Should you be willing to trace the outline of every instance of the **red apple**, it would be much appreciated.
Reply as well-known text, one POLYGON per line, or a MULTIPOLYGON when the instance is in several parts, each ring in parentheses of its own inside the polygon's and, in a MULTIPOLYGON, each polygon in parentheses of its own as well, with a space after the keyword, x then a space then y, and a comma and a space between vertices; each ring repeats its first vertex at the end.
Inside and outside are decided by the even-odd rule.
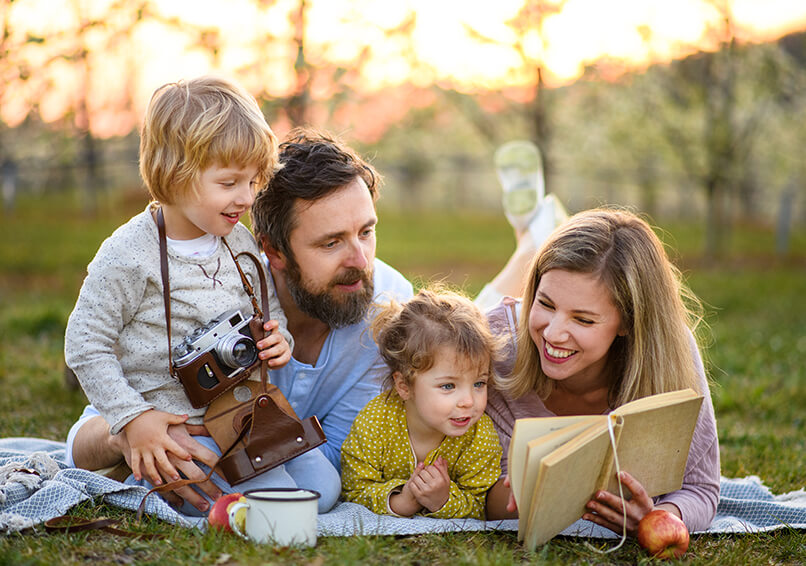
POLYGON ((644 516, 638 525, 637 538, 640 545, 653 557, 664 559, 679 558, 683 556, 689 547, 689 532, 683 521, 675 515, 663 509, 656 509, 644 516))
POLYGON ((228 513, 230 505, 238 501, 242 497, 242 493, 237 493, 224 494, 214 502, 208 514, 208 522, 211 527, 217 528, 226 531, 231 532, 232 530, 230 526, 228 513))

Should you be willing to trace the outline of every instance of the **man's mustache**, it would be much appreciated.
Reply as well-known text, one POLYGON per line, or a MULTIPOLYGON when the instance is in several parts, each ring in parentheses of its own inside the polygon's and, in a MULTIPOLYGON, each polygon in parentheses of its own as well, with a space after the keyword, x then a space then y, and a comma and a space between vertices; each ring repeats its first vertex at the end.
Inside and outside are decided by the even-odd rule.
POLYGON ((354 283, 359 279, 366 285, 368 285, 370 281, 368 271, 356 268, 349 268, 348 270, 334 278, 331 282, 329 286, 334 287, 338 285, 349 285, 354 283))

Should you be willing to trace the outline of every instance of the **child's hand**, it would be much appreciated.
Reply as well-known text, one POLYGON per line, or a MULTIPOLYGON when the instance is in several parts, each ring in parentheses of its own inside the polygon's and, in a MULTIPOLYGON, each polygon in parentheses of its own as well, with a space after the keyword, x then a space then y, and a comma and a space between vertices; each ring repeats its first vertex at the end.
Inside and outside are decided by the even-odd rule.
POLYGON ((442 508, 448 500, 450 493, 450 480, 447 463, 442 457, 438 457, 432 465, 424 466, 418 465, 408 483, 417 502, 431 512, 435 512, 442 508))
MULTIPOLYGON (((422 505, 419 504, 413 494, 410 486, 411 478, 403 486, 401 492, 391 495, 389 499, 389 506, 392 511, 398 515, 408 517, 412 516, 422 509, 422 505)), ((418 464, 418 469, 423 465, 418 464)))
POLYGON ((267 334, 263 339, 257 342, 257 346, 260 351, 258 356, 262 360, 268 360, 268 365, 273 368, 281 368, 290 361, 291 355, 291 349, 285 337, 278 331, 279 323, 275 320, 269 320, 264 325, 264 329, 267 334))
POLYGON ((187 420, 188 415, 176 415, 152 409, 140 414, 124 426, 125 431, 130 451, 129 463, 132 469, 135 479, 139 481, 145 474, 147 480, 155 486, 162 484, 162 478, 156 467, 158 467, 173 480, 179 479, 179 474, 169 459, 168 452, 183 460, 191 460, 191 455, 168 435, 168 426, 182 424, 187 420))

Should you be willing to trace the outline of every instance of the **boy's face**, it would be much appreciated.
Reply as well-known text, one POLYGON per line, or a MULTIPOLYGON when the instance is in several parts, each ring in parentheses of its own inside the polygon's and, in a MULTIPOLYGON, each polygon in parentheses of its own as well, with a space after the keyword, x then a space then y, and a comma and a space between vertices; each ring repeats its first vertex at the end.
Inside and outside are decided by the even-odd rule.
POLYGON ((254 200, 258 171, 256 166, 241 167, 212 165, 201 172, 195 193, 191 191, 180 197, 170 207, 175 212, 167 226, 169 236, 174 239, 184 240, 196 238, 208 233, 217 236, 228 236, 242 216, 248 212, 254 200))
POLYGON ((424 440, 437 439, 441 436, 458 437, 467 432, 479 419, 485 410, 487 401, 488 360, 473 361, 457 356, 454 348, 443 346, 437 350, 433 367, 415 375, 412 384, 408 384, 400 374, 394 374, 396 390, 405 403, 409 434, 424 440))
POLYGON ((364 181, 358 177, 351 183, 316 201, 298 201, 294 206, 295 222, 289 237, 289 245, 294 257, 270 256, 272 265, 283 270, 287 286, 299 309, 307 315, 320 320, 332 327, 340 327, 355 323, 363 317, 373 297, 373 264, 376 246, 375 227, 377 220, 374 203, 364 181))

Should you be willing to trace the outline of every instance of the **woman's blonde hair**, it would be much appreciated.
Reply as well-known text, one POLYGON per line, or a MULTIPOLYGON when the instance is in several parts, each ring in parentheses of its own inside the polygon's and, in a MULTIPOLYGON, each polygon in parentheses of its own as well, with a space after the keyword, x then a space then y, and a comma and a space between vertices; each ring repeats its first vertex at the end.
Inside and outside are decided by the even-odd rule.
POLYGON ((268 124, 254 97, 238 86, 224 79, 211 76, 166 84, 156 89, 148 106, 141 131, 140 148, 140 173, 153 199, 165 204, 173 204, 176 197, 193 191, 202 171, 211 165, 244 167, 257 166, 260 187, 268 181, 278 167, 277 139, 268 124))
POLYGON ((484 371, 493 379, 492 362, 498 358, 500 348, 499 341, 491 332, 486 318, 475 304, 464 295, 436 286, 426 289, 422 289, 406 303, 393 302, 376 307, 375 316, 371 324, 371 329, 381 355, 389 368, 384 384, 384 388, 392 388, 394 374, 399 372, 407 383, 412 383, 415 375, 428 370, 435 365, 439 348, 451 347, 460 359, 466 359, 474 363, 485 364, 484 371))
POLYGON ((701 303, 682 281, 681 273, 669 260, 660 240, 645 221, 631 212, 613 209, 595 209, 577 214, 552 233, 538 252, 531 267, 517 332, 517 354, 513 373, 498 386, 517 398, 534 389, 543 400, 552 392, 552 381, 542 372, 538 348, 529 334, 529 316, 542 275, 554 269, 595 275, 610 292, 613 302, 620 314, 626 335, 616 337, 608 354, 608 367, 611 377, 608 400, 611 409, 644 396, 690 387, 699 390, 696 368, 692 358, 692 331, 702 319, 701 303))

